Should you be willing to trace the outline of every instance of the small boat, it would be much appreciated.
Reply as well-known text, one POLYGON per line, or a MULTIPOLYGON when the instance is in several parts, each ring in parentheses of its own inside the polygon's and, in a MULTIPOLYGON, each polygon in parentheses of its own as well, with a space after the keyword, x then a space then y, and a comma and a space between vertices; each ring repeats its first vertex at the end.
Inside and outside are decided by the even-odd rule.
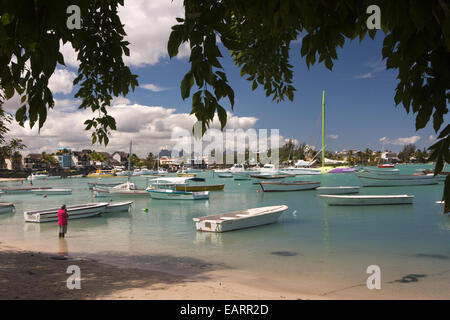
POLYGON ((364 172, 368 172, 374 174, 382 174, 380 175, 387 174, 399 174, 400 170, 398 169, 377 169, 367 168, 363 168, 362 171, 364 172))
POLYGON ((115 183, 98 183, 88 182, 88 186, 89 190, 92 190, 94 186, 95 187, 105 188, 114 187, 121 184, 121 182, 115 183))
POLYGON ((401 175, 397 174, 393 175, 381 175, 363 172, 357 174, 357 176, 360 180, 363 186, 367 187, 384 186, 402 186, 423 185, 427 185, 438 184, 438 180, 435 176, 421 175, 401 175))
POLYGON ((148 195, 148 194, 145 189, 137 189, 134 183, 129 182, 125 182, 113 187, 106 188, 98 187, 97 186, 93 188, 93 192, 95 197, 109 196, 116 195, 148 195))
POLYGON ((107 204, 109 205, 105 208, 104 213, 109 213, 118 212, 129 211, 130 208, 133 203, 133 201, 128 201, 124 202, 111 202, 107 204))
POLYGON ((95 172, 96 173, 91 173, 87 175, 88 178, 92 178, 107 177, 114 177, 115 175, 115 170, 102 170, 100 169, 95 172))
POLYGON ((289 177, 295 177, 295 175, 289 174, 266 174, 263 173, 259 174, 254 174, 250 175, 250 177, 260 179, 267 179, 265 180, 274 179, 283 179, 289 177))
POLYGON ((6 194, 19 194, 28 193, 32 193, 33 190, 49 189, 53 189, 50 187, 20 187, 16 188, 3 188, 2 191, 3 192, 6 194))
POLYGON ((13 212, 15 209, 15 207, 13 203, 1 202, 0 203, 0 213, 6 213, 13 212))
POLYGON ((196 177, 196 173, 186 173, 180 172, 176 174, 178 175, 176 176, 181 177, 196 177))
POLYGON ((354 172, 359 171, 359 169, 350 167, 344 167, 342 168, 336 168, 328 171, 327 173, 350 173, 354 172))
POLYGON ((396 166, 393 164, 381 164, 383 165, 379 165, 376 167, 381 168, 393 168, 396 166))
POLYGON ((181 185, 176 185, 175 188, 178 191, 212 191, 223 190, 224 188, 224 184, 209 185, 205 185, 199 184, 198 185, 194 184, 179 184, 181 185))
POLYGON ((280 173, 286 174, 303 175, 319 175, 321 174, 321 170, 319 169, 299 168, 291 167, 287 167, 289 168, 284 168, 280 169, 280 173))
POLYGON ((316 190, 318 194, 324 194, 329 195, 338 194, 342 194, 359 193, 360 187, 356 186, 338 186, 336 187, 318 187, 316 190))
POLYGON ((219 173, 216 175, 220 178, 233 178, 233 177, 232 173, 228 172, 222 172, 220 173, 219 173))
POLYGON ((72 189, 56 189, 50 188, 48 189, 44 189, 32 190, 31 192, 36 195, 67 195, 72 194, 72 189))
POLYGON ((259 183, 263 192, 277 192, 296 191, 311 190, 316 188, 320 186, 320 182, 306 182, 302 181, 276 182, 267 182, 263 181, 259 183))
POLYGON ((32 181, 30 180, 45 179, 49 177, 50 176, 46 173, 42 172, 33 172, 35 173, 31 173, 27 178, 27 180, 32 181))
POLYGON ((253 227, 268 224, 275 223, 281 214, 289 208, 285 205, 277 205, 279 206, 260 207, 233 212, 206 216, 203 217, 193 218, 197 231, 218 232, 223 232, 240 229, 253 227))
POLYGON ((319 195, 319 197, 323 198, 325 202, 329 205, 340 205, 344 206, 359 205, 384 205, 407 204, 412 204, 414 196, 412 195, 400 194, 402 195, 319 195))
POLYGON ((192 192, 184 191, 179 191, 171 189, 154 189, 150 187, 145 190, 150 194, 152 199, 176 200, 198 200, 209 199, 209 191, 192 192))
MULTIPOLYGON (((68 218, 69 220, 90 217, 98 215, 102 213, 109 204, 105 202, 103 203, 92 203, 77 205, 67 206, 66 209, 69 217, 68 218)), ((38 223, 47 222, 58 221, 58 216, 57 212, 61 209, 59 208, 53 208, 49 209, 38 210, 28 211, 24 211, 24 217, 26 222, 34 222, 38 223)))

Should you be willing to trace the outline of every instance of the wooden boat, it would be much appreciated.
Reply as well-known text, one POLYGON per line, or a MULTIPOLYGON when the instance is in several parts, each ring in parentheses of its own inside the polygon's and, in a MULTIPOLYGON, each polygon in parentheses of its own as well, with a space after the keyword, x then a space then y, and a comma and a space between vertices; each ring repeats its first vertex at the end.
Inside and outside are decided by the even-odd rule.
POLYGON ((146 189, 152 198, 152 199, 175 200, 198 200, 209 199, 209 191, 191 192, 183 191, 179 191, 171 189, 155 189, 150 187, 146 189))
POLYGON ((272 206, 248 209, 234 212, 205 216, 203 217, 193 218, 197 231, 218 232, 223 232, 240 229, 253 227, 272 223, 276 222, 281 214, 289 208, 285 205, 279 205, 277 206, 272 206))
POLYGON ((383 165, 379 165, 376 167, 381 168, 393 168, 396 166, 393 164, 381 164, 383 165))
POLYGON ((220 178, 233 178, 233 174, 230 172, 220 172, 222 173, 217 173, 217 176, 220 178))
POLYGON ((6 213, 13 212, 15 209, 15 207, 13 203, 1 202, 0 203, 0 213, 6 213))
POLYGON ((250 175, 250 177, 260 179, 266 179, 264 180, 273 179, 283 179, 289 177, 295 177, 295 175, 289 174, 268 174, 263 173, 259 174, 254 174, 250 175))
MULTIPOLYGON (((68 219, 70 220, 90 217, 98 215, 103 212, 108 205, 105 201, 104 203, 92 203, 77 205, 68 206, 66 207, 69 218, 68 219)), ((58 217, 57 213, 60 208, 52 208, 48 209, 29 211, 24 211, 24 217, 26 222, 34 222, 38 223, 47 222, 58 221, 58 217)))
POLYGON ((50 188, 52 189, 44 189, 32 190, 31 192, 36 195, 67 195, 72 194, 72 189, 56 189, 50 188))
POLYGON ((223 190, 224 188, 224 184, 209 185, 205 185, 199 184, 198 185, 194 184, 179 184, 181 185, 176 185, 175 188, 178 191, 212 191, 223 190))
POLYGON ((325 194, 329 195, 338 194, 342 194, 359 193, 360 187, 356 186, 338 186, 336 187, 318 187, 316 190, 318 194, 325 194))
POLYGON ((33 190, 49 189, 53 189, 50 187, 20 187, 16 188, 3 188, 2 191, 3 192, 6 194, 19 194, 28 193, 32 193, 33 190))
POLYGON ((323 198, 325 202, 329 205, 340 205, 344 206, 359 205, 385 205, 408 204, 412 204, 414 196, 410 195, 403 194, 401 195, 319 195, 319 197, 323 198))
POLYGON ((260 185, 263 192, 279 192, 296 191, 311 190, 316 188, 320 186, 320 182, 311 182, 297 181, 275 182, 261 181, 263 182, 259 182, 260 185))
POLYGON ((115 183, 100 183, 88 182, 88 186, 89 190, 92 190, 94 186, 96 186, 102 188, 107 188, 116 186, 120 184, 121 184, 121 182, 115 183))
POLYGON ((286 167, 288 168, 281 168, 279 172, 283 174, 303 175, 319 175, 321 174, 321 170, 320 169, 302 168, 290 167, 286 167))
POLYGON ((109 213, 118 212, 129 211, 130 208, 133 203, 133 201, 128 201, 124 202, 111 202, 107 204, 109 205, 105 208, 104 213, 109 213))
POLYGON ((436 177, 424 175, 381 175, 369 173, 362 172, 357 174, 363 186, 367 187, 376 186, 400 186, 423 185, 428 185, 437 184, 438 180, 436 177))

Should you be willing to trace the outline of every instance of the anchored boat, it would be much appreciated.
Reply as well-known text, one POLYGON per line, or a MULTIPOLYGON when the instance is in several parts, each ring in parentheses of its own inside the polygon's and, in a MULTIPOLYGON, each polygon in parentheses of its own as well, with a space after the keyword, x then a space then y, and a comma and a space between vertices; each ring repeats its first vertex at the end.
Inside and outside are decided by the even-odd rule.
POLYGON ((129 211, 133 203, 133 201, 128 201, 124 202, 110 202, 106 208, 105 207, 104 213, 109 213, 118 212, 129 211))
POLYGON ((3 192, 6 194, 19 194, 28 193, 32 193, 33 190, 49 189, 53 189, 50 187, 20 187, 16 188, 3 188, 2 191, 3 192))
POLYGON ((414 196, 410 195, 403 194, 401 195, 318 195, 329 205, 340 205, 344 206, 359 205, 385 205, 408 204, 412 204, 414 196))
POLYGON ((209 199, 209 191, 191 192, 172 190, 174 189, 154 189, 149 187, 145 190, 151 195, 152 199, 176 200, 196 200, 209 199))
POLYGON ((356 186, 338 186, 336 187, 318 187, 316 190, 318 194, 324 194, 328 195, 339 194, 344 194, 359 193, 360 187, 356 186))
MULTIPOLYGON (((106 203, 92 203, 77 205, 67 206, 66 208, 68 215, 68 219, 78 219, 82 218, 91 217, 102 213, 109 204, 105 202, 106 203)), ((26 222, 34 222, 38 223, 47 222, 58 221, 58 216, 57 212, 61 209, 59 208, 52 208, 48 209, 29 211, 24 211, 24 217, 26 222)))
POLYGON ((265 192, 277 192, 296 191, 311 190, 316 188, 320 186, 320 182, 309 182, 301 181, 271 182, 261 181, 263 182, 259 182, 261 189, 265 192))
POLYGON ((438 184, 438 180, 436 177, 424 175, 382 175, 362 172, 357 174, 357 176, 360 180, 363 186, 367 187, 384 186, 400 186, 423 185, 427 185, 438 184))
POLYGON ((240 229, 253 227, 261 225, 270 224, 276 222, 281 214, 289 208, 285 205, 281 205, 277 206, 274 206, 255 208, 244 210, 195 218, 192 219, 195 223, 197 231, 218 232, 223 232, 240 229))
POLYGON ((13 212, 15 209, 15 207, 13 203, 0 202, 0 213, 6 213, 13 212))
POLYGON ((42 189, 32 190, 31 192, 36 195, 67 195, 72 194, 72 189, 59 189, 49 188, 47 189, 42 189))
POLYGON ((88 187, 90 191, 91 189, 92 191, 93 187, 107 188, 116 186, 120 184, 121 184, 121 182, 115 183, 98 183, 88 182, 88 187))

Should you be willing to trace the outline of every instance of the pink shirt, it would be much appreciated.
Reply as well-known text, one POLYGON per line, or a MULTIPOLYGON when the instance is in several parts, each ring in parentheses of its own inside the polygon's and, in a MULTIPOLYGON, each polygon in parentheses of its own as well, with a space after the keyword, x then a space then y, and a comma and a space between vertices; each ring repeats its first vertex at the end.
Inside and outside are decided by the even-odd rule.
POLYGON ((67 225, 67 223, 68 215, 66 210, 60 209, 58 212, 58 226, 67 225))

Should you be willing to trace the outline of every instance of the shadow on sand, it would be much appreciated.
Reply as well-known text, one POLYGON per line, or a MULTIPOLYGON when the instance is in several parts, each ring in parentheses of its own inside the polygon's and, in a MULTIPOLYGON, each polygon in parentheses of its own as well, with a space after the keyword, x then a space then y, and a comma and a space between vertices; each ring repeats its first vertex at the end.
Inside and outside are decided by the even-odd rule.
MULTIPOLYGON (((226 266, 207 263, 202 260, 189 257, 179 257, 167 255, 145 255, 133 256, 104 253, 107 262, 100 262, 95 260, 105 261, 102 256, 96 255, 96 259, 67 257, 63 243, 58 254, 52 254, 24 251, 0 251, 0 299, 94 299, 109 295, 119 290, 141 288, 146 288, 150 291, 155 290, 162 290, 171 285, 209 279, 206 272, 227 268, 226 266), (67 281, 71 274, 66 273, 69 265, 77 265, 81 271, 81 289, 68 290, 67 281), (177 269, 184 272, 167 273, 177 269), (121 266, 109 263, 109 261, 118 262, 121 266), (165 272, 154 271, 159 269, 165 272)), ((148 297, 151 299, 151 293, 148 297)))

